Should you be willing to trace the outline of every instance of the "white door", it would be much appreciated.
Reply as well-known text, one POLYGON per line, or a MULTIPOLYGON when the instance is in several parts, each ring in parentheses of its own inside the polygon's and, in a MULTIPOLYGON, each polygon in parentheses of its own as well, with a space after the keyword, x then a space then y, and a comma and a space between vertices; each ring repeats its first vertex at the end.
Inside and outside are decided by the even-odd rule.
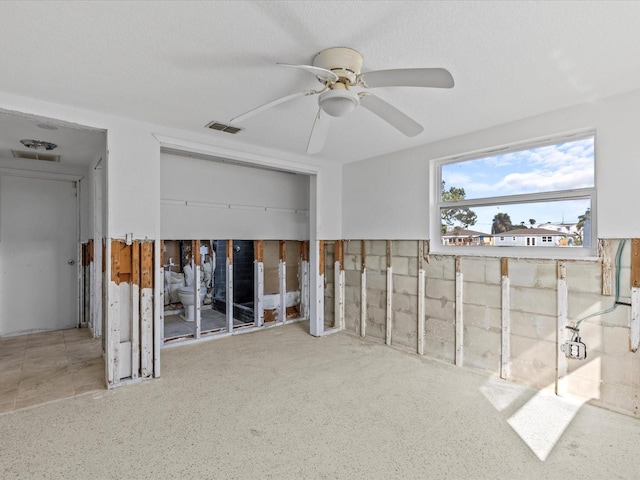
POLYGON ((43 330, 71 328, 77 326, 78 293, 77 238, 77 206, 75 182, 0 175, 0 336, 43 330))

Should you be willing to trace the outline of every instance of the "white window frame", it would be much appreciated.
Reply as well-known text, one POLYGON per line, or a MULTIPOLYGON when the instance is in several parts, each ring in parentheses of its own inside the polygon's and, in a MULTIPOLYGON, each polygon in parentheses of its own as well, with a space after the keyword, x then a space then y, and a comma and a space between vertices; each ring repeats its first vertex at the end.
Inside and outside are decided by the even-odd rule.
POLYGON ((576 258, 597 258, 597 234, 596 230, 597 220, 596 188, 597 180, 597 144, 596 131, 592 129, 569 132, 558 135, 514 143, 475 151, 463 154, 436 159, 430 162, 430 240, 431 252, 435 254, 448 255, 543 258, 555 259, 576 258), (441 202, 442 166, 491 156, 536 148, 589 138, 594 137, 594 187, 559 191, 470 199, 453 202, 441 202), (544 201, 558 201, 587 198, 591 201, 591 240, 590 247, 571 247, 551 246, 543 248, 533 248, 525 246, 469 246, 443 245, 441 238, 441 209, 449 207, 478 207, 506 205, 520 203, 534 203, 544 201))

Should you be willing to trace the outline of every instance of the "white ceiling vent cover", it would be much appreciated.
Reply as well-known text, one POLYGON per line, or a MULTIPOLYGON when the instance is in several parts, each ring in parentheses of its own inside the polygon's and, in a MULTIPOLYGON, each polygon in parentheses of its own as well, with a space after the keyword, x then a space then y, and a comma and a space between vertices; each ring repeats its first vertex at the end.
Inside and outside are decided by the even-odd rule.
POLYGON ((211 129, 221 131, 227 133, 235 134, 242 130, 242 128, 240 128, 221 123, 222 122, 213 121, 204 126, 211 129))
POLYGON ((56 155, 52 154, 42 153, 27 151, 21 151, 11 150, 14 158, 18 158, 25 159, 45 161, 52 162, 60 162, 60 155, 56 155))

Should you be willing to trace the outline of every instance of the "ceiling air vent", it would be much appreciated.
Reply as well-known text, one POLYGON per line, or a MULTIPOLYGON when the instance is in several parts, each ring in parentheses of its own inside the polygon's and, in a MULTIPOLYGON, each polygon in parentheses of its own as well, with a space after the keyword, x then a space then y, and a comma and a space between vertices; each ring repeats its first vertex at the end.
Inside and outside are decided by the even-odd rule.
POLYGON ((15 158, 19 158, 26 159, 46 161, 53 162, 60 162, 60 155, 56 155, 52 154, 42 153, 27 151, 20 151, 12 150, 12 153, 15 158))
POLYGON ((235 127, 218 122, 214 121, 213 121, 209 123, 204 127, 214 130, 216 130, 228 133, 235 134, 242 130, 241 128, 235 127))

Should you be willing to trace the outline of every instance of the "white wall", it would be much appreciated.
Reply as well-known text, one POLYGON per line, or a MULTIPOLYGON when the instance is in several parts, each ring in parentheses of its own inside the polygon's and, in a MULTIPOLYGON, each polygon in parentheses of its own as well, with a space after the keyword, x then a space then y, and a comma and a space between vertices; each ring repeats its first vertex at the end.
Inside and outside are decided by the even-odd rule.
POLYGON ((309 238, 309 176, 232 164, 208 159, 163 153, 161 157, 161 238, 166 239, 216 238, 305 240, 309 238))
POLYGON ((108 159, 106 169, 107 197, 109 204, 108 230, 105 235, 112 238, 124 238, 127 233, 133 233, 135 239, 158 238, 160 229, 160 145, 171 139, 175 141, 174 148, 185 146, 196 148, 202 153, 254 163, 317 174, 318 201, 317 236, 321 238, 335 239, 341 237, 342 223, 342 193, 341 182, 342 168, 340 164, 330 165, 316 165, 314 159, 303 154, 295 155, 270 149, 242 145, 231 139, 225 134, 203 130, 202 135, 83 109, 7 94, 0 92, 0 107, 7 110, 47 117, 100 129, 107 130, 108 159))
POLYGON ((410 153, 406 151, 346 165, 343 171, 343 238, 348 239, 427 239, 429 190, 428 181, 428 164, 421 153, 410 153))
POLYGON ((347 165, 344 169, 343 182, 343 234, 345 239, 368 239, 387 238, 420 239, 429 238, 428 161, 503 145, 592 128, 596 130, 597 235, 601 238, 630 238, 640 236, 640 222, 629 215, 629 209, 620 207, 633 205, 640 176, 640 144, 637 131, 640 124, 640 90, 595 102, 564 109, 388 155, 347 165))

